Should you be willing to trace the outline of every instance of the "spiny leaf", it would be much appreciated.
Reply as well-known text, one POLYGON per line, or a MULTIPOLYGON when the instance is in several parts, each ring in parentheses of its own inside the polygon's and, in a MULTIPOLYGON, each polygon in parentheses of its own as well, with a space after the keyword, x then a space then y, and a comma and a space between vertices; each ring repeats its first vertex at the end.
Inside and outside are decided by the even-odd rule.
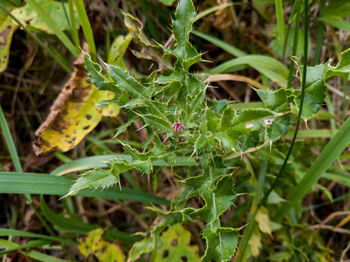
POLYGON ((263 102, 266 107, 274 111, 279 112, 284 112, 288 110, 289 110, 289 106, 288 102, 287 93, 286 89, 282 88, 275 91, 265 90, 257 90, 257 92, 259 96, 263 102))
POLYGON ((274 114, 272 111, 265 109, 248 109, 250 110, 245 110, 242 112, 241 113, 237 113, 234 119, 233 120, 233 125, 244 124, 249 122, 254 121, 261 119, 265 119, 265 118, 274 116, 274 114))
POLYGON ((102 190, 107 188, 117 183, 119 183, 119 178, 113 174, 109 170, 99 169, 96 169, 89 171, 82 175, 73 185, 68 193, 63 197, 67 197, 75 194, 81 190, 87 188, 93 189, 96 190, 102 190))
POLYGON ((273 142, 278 140, 279 138, 288 133, 288 130, 290 126, 290 114, 288 114, 283 116, 275 118, 273 121, 270 127, 269 126, 267 131, 269 139, 273 142))
POLYGON ((146 99, 150 98, 151 93, 150 89, 142 85, 131 76, 122 69, 116 66, 111 65, 107 65, 107 69, 110 75, 117 85, 123 90, 136 98, 146 98, 146 99))
POLYGON ((191 0, 181 0, 176 10, 175 19, 173 22, 173 32, 175 37, 177 41, 177 46, 172 52, 176 56, 178 60, 177 64, 184 68, 186 70, 193 64, 200 61, 200 56, 195 49, 188 40, 189 40, 189 35, 192 29, 192 25, 196 15, 194 6, 191 0))
POLYGON ((234 255, 238 242, 239 236, 239 231, 236 229, 225 227, 220 227, 213 230, 213 225, 209 224, 204 231, 203 234, 206 240, 207 248, 205 254, 202 259, 203 262, 214 261, 218 261, 222 262, 227 261, 234 255))
POLYGON ((172 126, 170 122, 162 118, 155 115, 144 115, 142 117, 146 123, 159 132, 170 133, 172 132, 172 126))

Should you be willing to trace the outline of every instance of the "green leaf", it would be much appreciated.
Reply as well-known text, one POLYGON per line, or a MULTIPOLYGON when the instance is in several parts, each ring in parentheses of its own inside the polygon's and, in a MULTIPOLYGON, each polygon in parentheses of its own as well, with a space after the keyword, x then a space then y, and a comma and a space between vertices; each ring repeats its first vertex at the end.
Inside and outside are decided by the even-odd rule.
POLYGON ((221 227, 214 230, 211 229, 211 225, 209 224, 204 231, 203 234, 206 240, 207 248, 205 254, 202 259, 203 262, 214 261, 228 261, 234 254, 238 243, 239 235, 239 231, 233 228, 221 227))
POLYGON ((287 93, 286 89, 281 88, 275 91, 265 90, 258 90, 256 91, 266 107, 274 111, 279 112, 284 112, 289 110, 289 106, 288 102, 287 93))
POLYGON ((236 57, 246 56, 248 54, 243 51, 219 39, 207 34, 194 30, 193 29, 193 34, 198 36, 212 43, 216 46, 217 46, 236 57))
POLYGON ((288 114, 283 116, 275 118, 273 121, 270 127, 269 126, 267 131, 269 139, 273 142, 277 141, 279 138, 287 134, 291 123, 290 118, 290 114, 288 114))
MULTIPOLYGON (((61 259, 50 256, 43 253, 32 250, 28 251, 18 251, 21 253, 35 260, 35 261, 50 262, 68 262, 68 260, 61 259)), ((3 246, 9 249, 12 249, 20 247, 20 245, 4 239, 0 239, 0 246, 3 246)))
POLYGON ((346 78, 349 79, 350 69, 350 48, 349 48, 341 53, 341 57, 339 63, 334 67, 330 64, 331 62, 328 63, 328 67, 326 72, 324 76, 324 80, 326 80, 331 77, 335 75, 338 75, 346 78))
MULTIPOLYGON (((108 167, 107 163, 116 158, 123 158, 125 161, 130 162, 132 161, 132 156, 125 154, 114 154, 112 155, 108 155, 94 156, 83 158, 77 159, 65 164, 60 166, 52 171, 51 175, 59 176, 75 172, 88 170, 94 168, 103 168, 108 167)), ((153 166, 169 167, 184 166, 197 166, 198 164, 197 162, 187 157, 181 156, 177 156, 174 162, 169 163, 163 160, 157 160, 152 163, 153 166)))
POLYGON ((176 47, 172 52, 177 58, 177 64, 185 70, 188 70, 191 65, 200 61, 201 61, 200 56, 196 50, 189 41, 189 35, 192 30, 192 25, 196 15, 194 6, 191 0, 181 0, 177 8, 175 15, 175 19, 172 25, 173 29, 173 33, 177 41, 176 47))
MULTIPOLYGON (((310 86, 306 87, 306 91, 305 92, 303 109, 302 114, 302 118, 305 120, 311 119, 320 109, 322 105, 323 104, 327 94, 327 88, 323 81, 318 81, 316 82, 310 86)), ((300 107, 300 96, 299 96, 294 99, 298 108, 300 107)))
POLYGON ((13 248, 8 249, 0 252, 0 257, 4 256, 6 254, 19 250, 28 249, 37 247, 51 244, 53 242, 49 240, 32 240, 34 241, 29 241, 26 243, 13 248))
MULTIPOLYGON (((65 17, 64 10, 61 3, 51 0, 27 0, 27 5, 22 8, 15 9, 12 13, 18 19, 25 25, 28 20, 30 25, 41 30, 45 31, 50 34, 55 34, 59 39, 67 48, 73 55, 77 57, 80 52, 74 45, 69 38, 65 35, 63 31, 70 28, 69 23, 65 17)), ((66 10, 70 9, 67 2, 66 4, 66 10)), ((73 25, 78 27, 80 25, 73 25)))
POLYGON ((86 68, 88 72, 89 77, 93 84, 100 90, 104 90, 111 91, 118 95, 120 92, 116 85, 110 81, 106 79, 106 78, 102 73, 102 69, 100 65, 95 62, 92 61, 89 55, 85 53, 84 56, 84 63, 86 68))
POLYGON ((95 190, 103 190, 115 184, 120 182, 119 177, 111 173, 111 171, 103 169, 94 169, 83 174, 73 185, 70 189, 70 191, 63 197, 67 197, 75 194, 81 190, 87 188, 89 188, 95 190))
POLYGON ((240 113, 237 113, 233 121, 233 125, 244 124, 249 122, 256 121, 260 119, 264 119, 268 117, 271 117, 275 115, 272 111, 265 109, 248 109, 250 110, 246 110, 240 113))
POLYGON ((172 132, 172 124, 168 121, 162 118, 155 115, 143 115, 142 117, 147 124, 159 132, 170 133, 172 132))
POLYGON ((150 98, 151 93, 150 89, 142 85, 131 76, 122 69, 116 66, 111 65, 107 65, 107 69, 110 75, 117 85, 124 91, 131 95, 135 98, 146 98, 146 99, 150 98))
POLYGON ((21 237, 36 238, 59 242, 65 244, 72 246, 75 246, 76 244, 75 242, 63 237, 50 236, 46 235, 28 232, 23 231, 14 229, 0 228, 0 236, 14 236, 21 237))
POLYGON ((332 26, 333 26, 337 27, 346 31, 350 31, 350 22, 345 19, 349 16, 350 10, 350 5, 349 1, 345 0, 338 0, 336 1, 330 1, 326 8, 324 8, 322 15, 319 19, 320 20, 332 26))
MULTIPOLYGON (((0 194, 34 194, 55 195, 62 196, 66 194, 74 183, 74 179, 64 177, 60 177, 44 174, 13 172, 0 172, 0 194)), ((94 197, 99 197, 105 199, 126 200, 139 201, 145 203, 151 203, 169 205, 169 201, 151 195, 139 190, 122 187, 121 191, 119 187, 114 186, 103 191, 94 191, 90 189, 84 189, 76 194, 79 196, 94 197)))

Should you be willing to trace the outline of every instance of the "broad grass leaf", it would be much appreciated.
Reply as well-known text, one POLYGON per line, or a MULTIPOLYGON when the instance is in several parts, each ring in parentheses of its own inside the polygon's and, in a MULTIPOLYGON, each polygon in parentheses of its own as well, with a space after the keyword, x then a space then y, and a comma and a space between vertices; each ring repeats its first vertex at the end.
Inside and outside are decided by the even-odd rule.
POLYGON ((242 56, 238 58, 233 59, 222 64, 208 71, 209 74, 218 74, 226 72, 231 72, 235 71, 237 66, 248 65, 267 77, 271 80, 276 82, 285 87, 287 83, 288 71, 284 64, 273 58, 268 56, 262 55, 245 55, 247 56, 242 56))
POLYGON ((7 67, 9 59, 10 52, 10 47, 14 31, 18 28, 18 25, 14 22, 12 21, 11 17, 7 17, 1 24, 1 20, 0 22, 0 73, 4 71, 7 67))
POLYGON ((102 190, 107 188, 115 184, 120 182, 119 177, 115 175, 111 171, 103 169, 95 169, 85 173, 74 183, 70 189, 70 191, 63 197, 67 197, 75 194, 81 190, 87 188, 89 188, 95 190, 102 190))
POLYGON ((103 232, 102 228, 98 228, 88 233, 88 235, 85 240, 80 240, 78 247, 79 251, 87 258, 91 255, 96 256, 99 261, 104 262, 122 262, 126 261, 126 257, 121 249, 117 244, 108 242, 102 238, 103 232))
MULTIPOLYGON (((19 250, 20 253, 31 258, 35 261, 55 262, 68 262, 68 260, 57 258, 53 256, 48 255, 34 250, 25 251, 19 250)), ((5 239, 0 239, 0 246, 5 248, 8 249, 21 249, 21 245, 19 245, 13 242, 9 241, 5 239)))
POLYGON ((198 252, 198 246, 194 246, 190 244, 190 240, 191 236, 190 232, 183 228, 182 224, 177 224, 172 226, 166 231, 161 235, 160 240, 157 244, 156 250, 154 250, 154 262, 160 262, 183 261, 190 261, 197 262, 201 261, 198 252))
POLYGON ((350 2, 347 0, 339 0, 335 1, 330 1, 326 9, 325 7, 322 16, 318 19, 332 26, 337 27, 341 29, 346 31, 350 31, 350 22, 346 18, 350 17, 349 16, 350 10, 350 2))
POLYGON ((57 98, 50 110, 50 113, 46 120, 36 132, 38 139, 33 145, 34 150, 37 155, 51 151, 56 150, 64 152, 74 148, 89 132, 93 130, 100 121, 103 115, 110 116, 116 116, 119 112, 119 107, 115 105, 110 105, 102 109, 95 105, 99 102, 113 97, 113 93, 105 91, 100 91, 90 82, 86 71, 83 65, 83 55, 74 63, 75 71, 57 98))

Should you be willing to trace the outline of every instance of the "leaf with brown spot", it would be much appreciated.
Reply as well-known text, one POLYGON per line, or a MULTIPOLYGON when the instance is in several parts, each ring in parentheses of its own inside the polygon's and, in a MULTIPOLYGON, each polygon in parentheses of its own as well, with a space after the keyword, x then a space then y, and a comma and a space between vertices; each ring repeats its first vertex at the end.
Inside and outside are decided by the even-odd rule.
POLYGON ((125 256, 122 251, 120 247, 116 244, 108 242, 102 239, 103 231, 100 227, 90 232, 85 240, 81 240, 78 246, 79 251, 87 258, 91 255, 97 256, 98 261, 105 262, 125 262, 125 256))
POLYGON ((194 246, 190 245, 190 241, 191 235, 181 224, 177 224, 172 226, 165 232, 164 232, 160 238, 160 242, 157 249, 154 252, 155 257, 154 262, 178 261, 189 261, 193 262, 200 261, 200 257, 198 255, 198 246, 194 246))
POLYGON ((7 17, 0 26, 0 73, 4 71, 7 67, 9 58, 9 54, 12 37, 14 32, 17 28, 18 26, 14 23, 10 17, 7 17))
POLYGON ((37 155, 55 150, 65 152, 73 148, 90 132, 95 128, 100 121, 103 115, 108 116, 117 116, 120 108, 116 105, 110 105, 105 108, 99 108, 96 104, 104 100, 113 99, 114 93, 107 91, 99 91, 89 80, 84 64, 83 53, 74 64, 75 70, 71 77, 64 87, 54 103, 46 120, 35 133, 38 137, 37 141, 33 144, 34 151, 37 155))

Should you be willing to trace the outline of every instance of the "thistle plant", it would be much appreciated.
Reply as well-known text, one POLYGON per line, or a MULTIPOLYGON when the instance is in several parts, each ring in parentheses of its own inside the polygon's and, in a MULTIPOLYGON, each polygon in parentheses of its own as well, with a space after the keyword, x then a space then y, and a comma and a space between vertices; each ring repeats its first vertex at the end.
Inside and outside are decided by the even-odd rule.
MULTIPOLYGON (((178 172, 183 187, 181 193, 173 200, 170 209, 166 211, 153 207, 149 208, 163 218, 146 236, 142 242, 136 243, 129 255, 130 262, 138 258, 142 253, 155 252, 161 234, 169 226, 191 222, 196 219, 204 221, 206 226, 202 234, 206 244, 206 249, 201 261, 226 261, 234 256, 239 238, 239 229, 221 223, 220 216, 231 207, 239 196, 234 189, 235 166, 231 160, 238 157, 250 150, 269 146, 287 133, 299 109, 300 89, 256 90, 263 103, 262 107, 239 110, 233 104, 226 100, 217 101, 208 99, 206 95, 207 86, 205 83, 206 75, 193 72, 195 64, 202 61, 201 55, 190 42, 189 38, 196 13, 191 0, 181 0, 177 8, 172 28, 176 43, 170 47, 160 46, 168 62, 164 63, 165 69, 140 81, 127 72, 124 67, 105 63, 101 65, 92 61, 89 56, 85 54, 85 65, 92 83, 100 90, 107 90, 115 93, 115 98, 104 103, 116 103, 127 114, 129 121, 118 128, 117 135, 121 134, 135 121, 140 121, 148 133, 148 140, 144 142, 142 150, 123 143, 125 157, 116 158, 108 162, 109 169, 95 169, 84 174, 72 188, 69 194, 73 194, 85 187, 91 187, 95 189, 103 189, 120 182, 119 174, 133 169, 150 176, 154 171, 153 162, 160 161, 174 168, 187 166, 186 172, 178 172), (201 198, 205 204, 197 209, 188 204, 191 198, 201 198), (183 165, 183 159, 189 160, 183 165)), ((317 67, 309 69, 313 77, 306 80, 306 97, 307 101, 302 116, 306 120, 317 114, 326 96, 324 81, 337 69, 324 64, 322 73, 317 67)))

